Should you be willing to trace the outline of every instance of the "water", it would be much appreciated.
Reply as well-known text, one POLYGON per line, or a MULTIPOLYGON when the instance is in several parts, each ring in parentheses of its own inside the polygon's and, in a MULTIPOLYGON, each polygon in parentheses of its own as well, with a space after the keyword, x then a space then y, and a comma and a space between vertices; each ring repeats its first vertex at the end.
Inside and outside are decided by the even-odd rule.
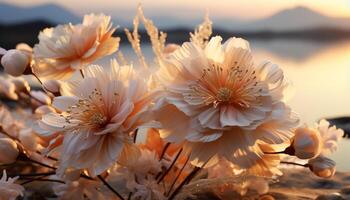
MULTIPOLYGON (((350 41, 326 42, 320 42, 300 40, 275 40, 265 41, 257 40, 251 42, 251 46, 256 62, 267 60, 279 65, 284 71, 286 78, 291 82, 292 87, 288 89, 289 93, 288 102, 295 112, 298 113, 302 123, 306 123, 311 125, 320 119, 325 118, 350 115, 350 41)), ((346 157, 348 152, 350 152, 350 140, 344 140, 340 142, 338 151, 331 156, 337 163, 337 169, 340 171, 350 171, 350 166, 346 157)), ((134 59, 134 63, 137 63, 132 50, 129 46, 122 45, 121 49, 128 59, 134 59)), ((143 45, 143 52, 146 58, 150 61, 153 55, 152 50, 150 45, 143 45)))

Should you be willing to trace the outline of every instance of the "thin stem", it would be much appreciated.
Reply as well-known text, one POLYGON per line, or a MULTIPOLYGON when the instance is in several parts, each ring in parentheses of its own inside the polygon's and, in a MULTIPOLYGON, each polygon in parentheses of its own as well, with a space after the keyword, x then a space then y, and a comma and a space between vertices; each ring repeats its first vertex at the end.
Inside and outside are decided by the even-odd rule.
POLYGON ((157 183, 159 184, 165 177, 170 171, 178 159, 180 155, 183 150, 182 148, 181 148, 175 157, 171 164, 168 168, 162 175, 163 176, 159 176, 162 174, 160 173, 156 176, 156 180, 158 179, 157 183))
POLYGON ((42 86, 44 84, 42 82, 36 74, 32 73, 32 74, 38 81, 42 86))
POLYGON ((40 162, 38 161, 33 160, 29 158, 27 159, 31 162, 39 165, 45 167, 56 170, 56 168, 48 165, 40 162))
POLYGON ((107 182, 104 180, 102 176, 98 175, 98 177, 108 189, 110 189, 116 196, 122 200, 125 200, 112 186, 107 182))
POLYGON ((161 161, 163 158, 166 152, 170 145, 169 141, 168 144, 167 142, 163 149, 160 155, 159 161, 161 161))
POLYGON ((138 130, 137 128, 134 132, 133 142, 136 143, 137 136, 138 132, 138 130))
POLYGON ((211 157, 200 167, 195 167, 192 171, 180 184, 171 195, 168 199, 169 200, 170 200, 174 199, 177 194, 181 191, 184 185, 190 183, 190 182, 197 174, 202 168, 204 168, 205 165, 210 161, 211 157))
POLYGON ((85 79, 83 72, 81 68, 79 71, 83 79, 84 77, 85 79))
POLYGON ((41 177, 42 178, 31 179, 21 184, 22 185, 23 185, 36 181, 49 182, 53 182, 65 184, 65 182, 60 180, 54 179, 45 179, 41 177))
POLYGON ((303 164, 291 162, 283 161, 280 162, 283 164, 287 164, 299 166, 304 167, 308 167, 308 164, 303 164))
POLYGON ((11 177, 19 176, 20 178, 25 177, 41 176, 46 175, 53 175, 56 173, 54 172, 49 172, 45 173, 37 173, 23 174, 18 174, 8 175, 11 177))
POLYGON ((189 155, 181 169, 180 170, 178 174, 175 178, 169 190, 166 195, 167 197, 171 192, 172 190, 180 176, 187 164, 189 160, 190 156, 189 155))

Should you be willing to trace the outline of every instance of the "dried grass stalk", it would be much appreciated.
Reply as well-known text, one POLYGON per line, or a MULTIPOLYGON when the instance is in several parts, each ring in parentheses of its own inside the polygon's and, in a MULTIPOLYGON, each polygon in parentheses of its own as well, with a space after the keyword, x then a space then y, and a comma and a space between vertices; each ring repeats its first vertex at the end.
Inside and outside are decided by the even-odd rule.
POLYGON ((210 15, 206 14, 204 20, 202 24, 201 24, 196 28, 194 33, 190 33, 190 41, 195 43, 203 48, 205 47, 212 33, 212 22, 209 18, 209 16, 210 15))

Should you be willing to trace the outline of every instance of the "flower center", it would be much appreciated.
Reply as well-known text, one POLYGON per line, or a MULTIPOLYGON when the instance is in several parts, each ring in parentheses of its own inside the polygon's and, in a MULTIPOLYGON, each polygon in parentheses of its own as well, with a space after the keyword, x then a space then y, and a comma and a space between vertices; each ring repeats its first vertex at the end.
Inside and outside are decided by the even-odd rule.
POLYGON ((229 102, 231 99, 232 92, 231 89, 230 89, 226 87, 223 87, 219 89, 217 93, 217 97, 220 102, 229 102))
POLYGON ((93 115, 90 117, 90 121, 91 123, 96 125, 101 126, 105 124, 106 124, 107 120, 107 117, 102 114, 98 112, 98 113, 91 114, 93 115))

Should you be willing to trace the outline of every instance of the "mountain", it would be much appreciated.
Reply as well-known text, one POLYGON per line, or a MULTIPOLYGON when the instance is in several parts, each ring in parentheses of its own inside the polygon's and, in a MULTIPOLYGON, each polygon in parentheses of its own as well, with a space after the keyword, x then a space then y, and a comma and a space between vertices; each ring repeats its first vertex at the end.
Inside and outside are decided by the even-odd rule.
POLYGON ((21 23, 40 20, 49 22, 54 24, 71 22, 75 23, 80 21, 80 17, 75 15, 70 11, 65 8, 55 4, 43 4, 38 6, 26 7, 22 7, 9 4, 5 3, 0 3, 0 24, 10 24, 21 23))
MULTIPOLYGON (((279 32, 304 31, 319 29, 343 29, 350 30, 350 18, 339 18, 326 16, 308 8, 299 6, 293 8, 282 10, 266 18, 255 20, 242 20, 230 17, 220 18, 216 18, 213 12, 212 17, 214 27, 223 30, 237 32, 264 32, 262 31, 279 32)), ((0 24, 5 25, 9 25, 19 23, 27 23, 33 21, 45 21, 54 24, 71 22, 76 23, 80 22, 82 17, 74 14, 70 11, 63 7, 55 4, 45 4, 29 7, 20 7, 4 3, 0 3, 0 24)), ((179 8, 175 13, 183 13, 194 12, 191 18, 185 18, 181 15, 174 15, 174 12, 170 13, 163 10, 151 10, 145 9, 147 16, 152 19, 159 28, 164 30, 184 28, 191 30, 202 21, 202 17, 196 12, 189 10, 179 8)), ((122 27, 131 27, 133 14, 136 14, 136 10, 127 10, 121 9, 106 11, 106 14, 111 15, 115 25, 119 25, 122 27)))
POLYGON ((286 9, 278 12, 269 17, 253 21, 249 21, 244 23, 239 23, 224 25, 222 22, 218 21, 217 26, 223 28, 235 31, 270 31, 281 32, 294 31, 311 30, 320 28, 324 28, 343 29, 350 30, 350 18, 338 18, 326 16, 319 13, 311 9, 304 7, 299 6, 290 9, 286 9))

